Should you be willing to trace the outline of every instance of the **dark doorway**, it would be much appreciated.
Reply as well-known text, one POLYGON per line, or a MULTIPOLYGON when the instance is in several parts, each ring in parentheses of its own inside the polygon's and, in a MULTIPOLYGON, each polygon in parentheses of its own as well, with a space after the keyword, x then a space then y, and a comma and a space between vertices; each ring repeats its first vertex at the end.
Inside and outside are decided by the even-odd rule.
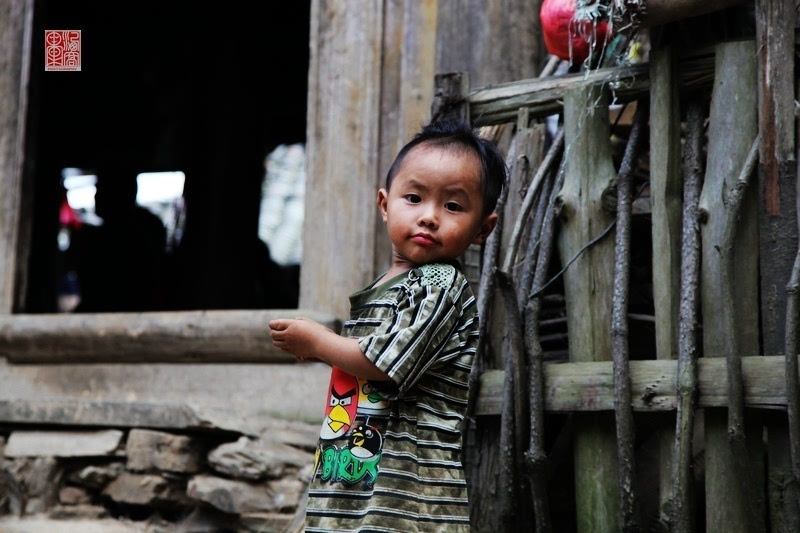
MULTIPOLYGON (((106 270, 112 279, 102 285, 119 294, 107 295, 106 302, 82 309, 88 311, 134 311, 171 309, 296 307, 299 267, 281 267, 271 261, 267 247, 257 234, 265 156, 278 144, 305 143, 305 130, 310 2, 238 2, 206 5, 185 1, 77 1, 37 0, 34 21, 25 180, 33 212, 32 239, 24 312, 56 312, 59 292, 64 290, 67 257, 58 249, 59 211, 64 192, 62 184, 64 169, 75 168, 94 174, 115 199, 126 197, 137 174, 145 172, 180 171, 185 174, 183 223, 180 242, 164 253, 162 265, 151 264, 147 255, 134 254, 141 260, 122 275, 110 271, 130 263, 123 252, 106 270), (44 72, 44 31, 48 29, 79 29, 82 33, 82 72, 44 72), (133 304, 145 286, 155 292, 133 304)), ((141 240, 148 223, 130 222, 125 239, 141 240)))

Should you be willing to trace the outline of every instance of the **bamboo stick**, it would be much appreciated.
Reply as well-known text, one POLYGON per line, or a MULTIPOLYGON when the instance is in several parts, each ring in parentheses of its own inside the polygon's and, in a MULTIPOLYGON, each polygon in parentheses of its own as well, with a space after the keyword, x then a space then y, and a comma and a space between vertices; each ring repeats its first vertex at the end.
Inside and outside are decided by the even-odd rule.
POLYGON ((700 237, 698 208, 701 186, 703 125, 704 117, 702 100, 696 96, 687 106, 687 129, 683 160, 684 187, 683 228, 681 271, 677 384, 678 399, 674 448, 672 456, 672 496, 671 525, 677 533, 689 533, 693 531, 694 520, 691 502, 692 442, 698 383, 697 372, 698 341, 697 336, 699 313, 700 237))
POLYGON ((617 212, 613 303, 611 323, 615 389, 615 406, 617 441, 618 471, 620 488, 621 518, 623 531, 634 532, 641 530, 635 481, 635 428, 631 403, 631 392, 628 337, 628 304, 630 273, 630 254, 632 175, 642 148, 648 116, 645 106, 641 105, 637 107, 633 126, 617 179, 617 212))

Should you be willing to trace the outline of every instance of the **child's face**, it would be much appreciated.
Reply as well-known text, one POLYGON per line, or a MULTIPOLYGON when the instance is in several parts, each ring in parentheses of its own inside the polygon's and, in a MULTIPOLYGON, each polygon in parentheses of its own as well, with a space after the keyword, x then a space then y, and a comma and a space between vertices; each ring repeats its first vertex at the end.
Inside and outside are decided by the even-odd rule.
POLYGON ((480 177, 481 167, 477 156, 455 150, 422 144, 407 154, 392 182, 390 192, 382 188, 378 194, 378 203, 393 246, 393 264, 415 266, 458 257, 470 244, 483 242, 495 226, 497 215, 484 216, 480 177))

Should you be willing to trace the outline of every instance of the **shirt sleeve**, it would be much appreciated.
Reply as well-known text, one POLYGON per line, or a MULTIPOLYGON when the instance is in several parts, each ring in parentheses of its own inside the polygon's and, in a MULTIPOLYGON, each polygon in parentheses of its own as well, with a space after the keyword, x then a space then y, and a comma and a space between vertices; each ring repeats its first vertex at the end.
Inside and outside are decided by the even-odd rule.
POLYGON ((369 335, 359 338, 359 346, 365 356, 392 379, 394 386, 389 388, 382 387, 381 392, 392 397, 401 396, 412 387, 437 360, 458 324, 459 314, 449 291, 435 285, 418 286, 398 305, 397 312, 389 316, 369 335))

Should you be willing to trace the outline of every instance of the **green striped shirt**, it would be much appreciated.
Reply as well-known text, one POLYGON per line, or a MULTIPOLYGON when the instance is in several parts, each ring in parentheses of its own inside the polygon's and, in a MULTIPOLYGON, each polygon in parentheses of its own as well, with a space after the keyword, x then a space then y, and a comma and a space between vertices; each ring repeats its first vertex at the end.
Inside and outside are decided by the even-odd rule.
POLYGON ((342 335, 359 339, 359 346, 367 357, 392 378, 391 382, 370 382, 333 369, 307 508, 306 531, 469 531, 469 515, 466 483, 460 456, 462 441, 460 428, 467 406, 468 379, 478 342, 478 320, 474 296, 463 274, 450 264, 433 264, 414 269, 382 284, 351 295, 351 312, 342 335))

